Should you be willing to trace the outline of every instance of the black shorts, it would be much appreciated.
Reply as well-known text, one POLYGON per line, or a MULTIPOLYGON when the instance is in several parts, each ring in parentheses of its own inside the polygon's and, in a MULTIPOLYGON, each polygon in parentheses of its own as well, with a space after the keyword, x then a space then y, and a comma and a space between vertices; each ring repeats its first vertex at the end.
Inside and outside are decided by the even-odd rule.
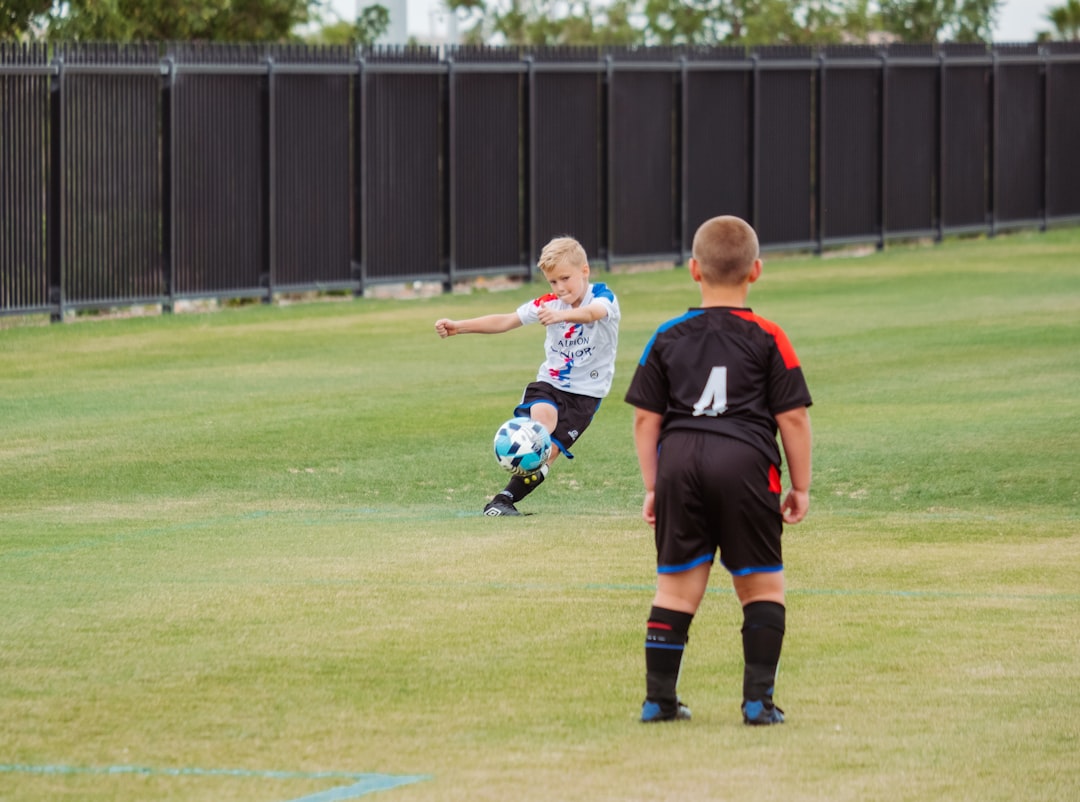
POLYGON ((521 402, 515 409, 514 414, 518 416, 530 417, 530 408, 537 403, 546 403, 556 407, 558 414, 558 420, 556 428, 552 435, 552 441, 567 458, 574 459, 568 448, 576 441, 589 425, 600 405, 602 399, 565 392, 546 382, 536 381, 526 386, 521 402))
POLYGON ((734 575, 781 571, 783 567, 781 550, 780 475, 778 467, 755 446, 724 436, 702 431, 675 430, 665 434, 659 453, 655 502, 656 524, 655 531, 658 573, 678 573, 712 561, 717 551, 724 567, 734 575))

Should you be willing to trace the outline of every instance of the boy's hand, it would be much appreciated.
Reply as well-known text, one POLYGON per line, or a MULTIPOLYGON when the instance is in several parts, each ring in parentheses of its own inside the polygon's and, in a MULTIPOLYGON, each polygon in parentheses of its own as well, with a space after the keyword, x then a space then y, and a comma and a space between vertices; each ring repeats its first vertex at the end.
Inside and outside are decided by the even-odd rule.
POLYGON ((798 491, 793 489, 788 492, 781 506, 781 510, 784 522, 790 524, 795 524, 801 521, 805 516, 808 510, 809 504, 809 493, 806 491, 798 491))
POLYGON ((565 321, 563 313, 550 308, 548 304, 542 304, 538 310, 537 315, 538 321, 545 326, 565 321))
POLYGON ((647 491, 644 498, 642 509, 642 519, 649 525, 655 527, 656 522, 655 509, 655 491, 647 491))
POLYGON ((435 322, 435 332, 442 338, 452 336, 458 333, 458 325, 456 321, 448 319, 441 319, 435 322))

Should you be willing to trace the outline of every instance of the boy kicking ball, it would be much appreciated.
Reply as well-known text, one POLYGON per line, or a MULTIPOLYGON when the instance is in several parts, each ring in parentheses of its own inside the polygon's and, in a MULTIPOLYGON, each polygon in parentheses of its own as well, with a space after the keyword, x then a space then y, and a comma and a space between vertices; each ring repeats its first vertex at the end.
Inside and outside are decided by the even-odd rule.
POLYGON ((464 320, 439 319, 435 324, 436 333, 443 338, 466 333, 498 334, 532 323, 541 323, 545 328, 545 358, 534 381, 526 387, 513 415, 533 418, 550 432, 554 447, 546 464, 537 472, 526 477, 516 476, 484 506, 484 514, 489 516, 520 515, 515 505, 544 482, 550 465, 562 453, 573 459, 570 448, 587 428, 612 384, 617 345, 620 313, 616 296, 604 283, 589 283, 589 266, 584 248, 572 237, 557 237, 544 247, 537 264, 551 287, 551 292, 521 305, 514 312, 490 315, 464 320))
POLYGON ((680 700, 676 687, 690 625, 703 597, 716 554, 730 575, 743 612, 742 640, 744 659, 742 716, 746 725, 782 724, 783 712, 774 703, 774 685, 785 629, 785 601, 781 538, 783 523, 796 524, 807 514, 811 479, 810 396, 797 356, 783 330, 745 307, 750 287, 762 272, 757 236, 749 224, 737 217, 723 216, 705 221, 695 234, 688 270, 701 291, 702 305, 662 325, 647 344, 625 398, 635 407, 634 438, 645 489, 642 518, 655 529, 658 579, 645 641, 646 697, 640 716, 643 723, 687 719, 691 712, 680 700), (780 432, 791 487, 781 502, 781 458, 775 435, 780 432))

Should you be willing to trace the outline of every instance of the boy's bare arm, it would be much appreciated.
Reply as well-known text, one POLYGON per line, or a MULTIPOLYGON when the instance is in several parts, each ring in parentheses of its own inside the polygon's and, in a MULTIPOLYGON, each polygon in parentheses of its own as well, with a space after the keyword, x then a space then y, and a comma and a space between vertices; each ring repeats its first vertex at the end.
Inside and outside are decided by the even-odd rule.
POLYGON ((779 414, 776 419, 780 433, 791 486, 781 505, 781 511, 786 523, 797 523, 805 517, 809 506, 809 493, 812 475, 812 435, 809 415, 807 407, 799 407, 779 414))
POLYGON ((435 324, 436 333, 443 338, 459 334, 474 333, 494 334, 508 331, 520 327, 522 323, 515 311, 514 313, 494 314, 463 320, 439 319, 435 324))
POLYGON ((645 497, 642 510, 642 518, 650 525, 655 525, 655 492, 658 446, 663 416, 657 413, 635 407, 634 430, 634 439, 645 492, 645 497))
POLYGON ((545 305, 538 310, 538 319, 541 324, 548 325, 559 322, 578 323, 592 323, 606 316, 608 312, 607 308, 603 303, 594 302, 585 306, 561 310, 554 310, 545 305))

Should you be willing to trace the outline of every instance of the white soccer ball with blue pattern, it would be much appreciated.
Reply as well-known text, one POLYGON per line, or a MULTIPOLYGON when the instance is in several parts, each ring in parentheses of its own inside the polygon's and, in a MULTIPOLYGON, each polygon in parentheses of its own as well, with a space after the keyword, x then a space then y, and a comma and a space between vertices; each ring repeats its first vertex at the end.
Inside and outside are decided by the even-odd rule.
POLYGON ((518 476, 527 476, 539 471, 547 461, 553 445, 550 436, 545 427, 533 419, 525 417, 515 417, 500 426, 494 438, 494 451, 497 462, 505 470, 518 476))

